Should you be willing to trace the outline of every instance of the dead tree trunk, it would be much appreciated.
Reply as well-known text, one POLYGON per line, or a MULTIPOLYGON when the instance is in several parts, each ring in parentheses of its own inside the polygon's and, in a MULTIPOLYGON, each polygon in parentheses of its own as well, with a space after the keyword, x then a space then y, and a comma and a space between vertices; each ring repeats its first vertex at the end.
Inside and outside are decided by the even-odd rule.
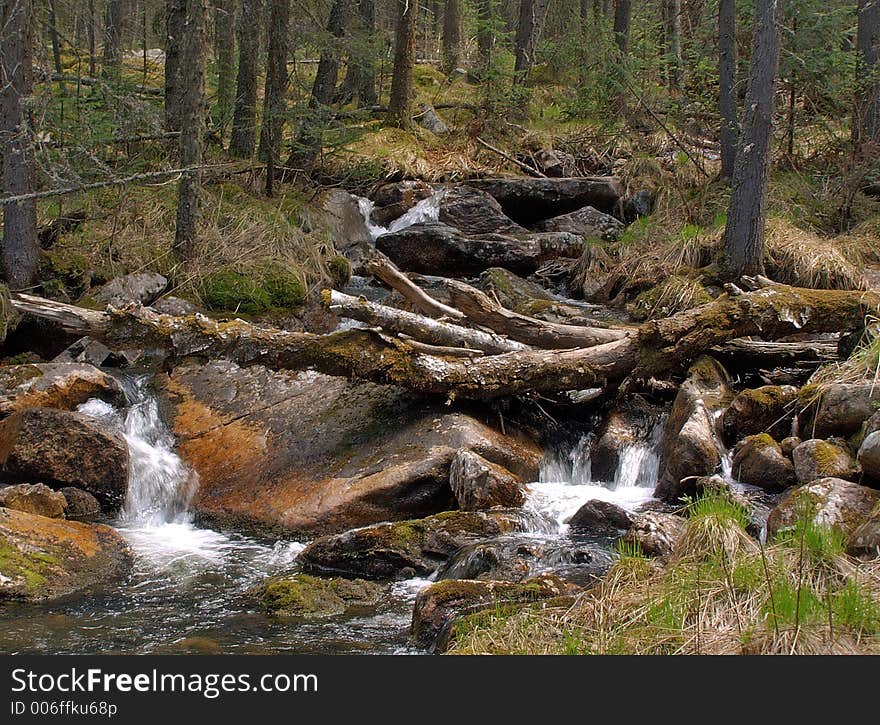
POLYGON ((447 75, 452 73, 459 66, 461 47, 461 13, 459 0, 446 0, 444 9, 442 41, 442 68, 447 75))
MULTIPOLYGON (((136 307, 110 313, 100 313, 25 295, 12 295, 12 304, 17 310, 47 317, 81 333, 87 331, 112 343, 166 348, 172 358, 225 358, 244 366, 260 364, 273 369, 302 370, 312 368, 320 372, 406 387, 418 392, 481 399, 532 392, 547 393, 617 385, 629 377, 646 379, 684 370, 703 352, 741 337, 758 336, 768 341, 793 334, 863 329, 866 316, 880 313, 880 293, 799 289, 757 279, 755 291, 746 293, 734 287, 712 303, 628 330, 624 338, 593 346, 559 350, 528 349, 476 357, 465 356, 474 351, 460 347, 442 352, 377 329, 356 329, 328 335, 289 332, 257 326, 239 320, 219 322, 201 316, 173 317, 136 307)), ((373 311, 395 325, 402 319, 399 310, 388 308, 373 311)), ((413 323, 438 325, 437 321, 420 318, 413 323)), ((346 304, 362 307, 362 301, 350 297, 346 304)), ((333 294, 327 291, 325 301, 334 305, 333 294)), ((477 342, 470 330, 467 344, 477 342)))
POLYGON ((736 0, 720 0, 718 15, 719 75, 719 109, 721 120, 720 134, 721 166, 721 177, 729 181, 733 176, 739 132, 736 89, 736 17, 735 10, 736 0))
MULTIPOLYGON (((27 105, 33 88, 32 61, 32 0, 1 0, 0 5, 0 90, 0 146, 2 150, 2 195, 13 196, 34 192, 35 183, 35 165, 27 105)), ((32 284, 36 275, 39 250, 36 225, 36 201, 30 200, 25 202, 3 205, 2 269, 4 278, 12 289, 24 289, 32 284)))
POLYGON ((729 273, 735 277, 763 273, 764 231, 766 208, 766 187, 769 174, 772 121, 774 102, 774 87, 778 69, 781 36, 782 0, 759 0, 756 14, 749 86, 740 142, 732 182, 732 191, 723 243, 729 273))
POLYGON ((259 155, 262 160, 274 166, 279 160, 286 113, 286 93, 288 85, 288 75, 287 70, 290 0, 270 0, 268 18, 268 46, 267 65, 262 124, 259 148, 259 155))
POLYGON ((164 95, 165 125, 166 131, 172 132, 181 130, 181 53, 186 31, 186 0, 165 0, 165 15, 166 19, 165 36, 164 95))
POLYGON ((852 132, 854 142, 857 148, 862 147, 867 143, 880 143, 880 0, 859 0, 858 9, 857 44, 857 84, 858 90, 852 132))
POLYGON ((230 155, 239 158, 249 158, 253 155, 256 143, 257 72, 259 64, 259 29, 262 25, 262 0, 242 0, 237 26, 239 57, 232 127, 229 150, 230 155))
POLYGON ((409 127, 412 123, 412 110, 414 97, 413 86, 413 72, 415 59, 416 22, 418 15, 418 0, 397 0, 398 8, 398 18, 395 45, 394 65, 387 118, 389 124, 404 128, 409 127))
POLYGON ((217 113, 221 128, 226 128, 233 109, 235 94, 235 23, 236 7, 233 0, 214 0, 214 31, 215 51, 217 66, 217 113))
MULTIPOLYGON (((204 82, 207 40, 206 36, 207 0, 186 0, 186 33, 182 42, 179 78, 181 83, 180 110, 179 162, 182 168, 196 166, 202 163, 203 135, 205 120, 204 82)), ((179 257, 189 260, 194 258, 196 249, 201 195, 201 172, 195 171, 184 174, 179 183, 175 239, 174 248, 179 257)))

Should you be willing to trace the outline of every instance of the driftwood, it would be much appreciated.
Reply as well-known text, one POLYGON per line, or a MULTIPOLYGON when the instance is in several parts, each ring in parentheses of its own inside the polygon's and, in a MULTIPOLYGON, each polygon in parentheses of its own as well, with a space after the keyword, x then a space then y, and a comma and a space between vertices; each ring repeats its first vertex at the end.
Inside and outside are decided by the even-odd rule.
POLYGON ((743 368, 771 368, 792 366, 803 367, 814 367, 838 360, 838 346, 836 342, 830 341, 788 342, 767 342, 762 340, 738 339, 710 351, 724 363, 733 364, 743 368))
POLYGON ((617 385, 629 377, 645 379, 682 371, 703 352, 738 338, 754 336, 770 341, 794 334, 854 330, 863 326, 867 315, 876 315, 880 309, 880 293, 813 290, 758 283, 759 289, 749 292, 733 291, 703 306, 633 328, 627 337, 603 344, 569 350, 524 349, 470 359, 452 355, 425 353, 425 348, 377 330, 355 329, 328 335, 288 332, 236 320, 216 321, 200 315, 174 317, 136 306, 102 313, 24 295, 10 296, 15 309, 55 320, 67 328, 94 335, 114 344, 164 348, 172 359, 196 356, 229 359, 243 366, 259 364, 272 369, 315 370, 323 373, 403 386, 420 392, 481 399, 531 392, 559 392, 617 385))
POLYGON ((461 311, 446 305, 432 298, 406 276, 386 257, 377 252, 377 256, 368 262, 368 269, 371 274, 401 294, 406 299, 425 314, 431 317, 440 318, 461 319, 465 316, 461 311))

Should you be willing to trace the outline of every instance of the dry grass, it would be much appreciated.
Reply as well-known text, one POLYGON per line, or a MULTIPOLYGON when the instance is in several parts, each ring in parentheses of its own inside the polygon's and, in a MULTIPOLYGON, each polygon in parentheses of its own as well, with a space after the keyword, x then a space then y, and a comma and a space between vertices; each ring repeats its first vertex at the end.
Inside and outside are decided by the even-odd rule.
POLYGON ((600 584, 567 609, 524 609, 513 612, 491 612, 465 620, 457 627, 454 653, 469 654, 880 654, 880 561, 856 561, 843 556, 841 538, 810 524, 763 548, 743 531, 741 516, 714 502, 691 514, 686 535, 666 564, 645 558, 635 551, 624 551, 600 584))

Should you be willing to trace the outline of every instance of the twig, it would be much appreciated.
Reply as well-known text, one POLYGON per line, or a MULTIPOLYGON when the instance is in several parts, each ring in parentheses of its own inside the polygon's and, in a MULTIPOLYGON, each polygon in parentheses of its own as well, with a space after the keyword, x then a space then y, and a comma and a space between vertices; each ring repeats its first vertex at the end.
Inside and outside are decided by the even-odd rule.
POLYGON ((548 178, 545 174, 529 165, 517 159, 503 151, 493 146, 478 136, 475 139, 479 144, 509 161, 513 163, 523 170, 536 176, 542 178, 548 178))

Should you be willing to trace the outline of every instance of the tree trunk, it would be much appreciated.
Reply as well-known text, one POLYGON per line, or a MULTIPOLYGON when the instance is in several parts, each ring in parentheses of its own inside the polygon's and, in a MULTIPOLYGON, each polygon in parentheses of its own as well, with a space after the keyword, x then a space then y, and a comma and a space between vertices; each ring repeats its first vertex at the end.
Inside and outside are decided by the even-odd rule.
POLYGON ((232 129, 229 147, 230 155, 240 158, 250 158, 254 153, 256 138, 257 77, 259 61, 260 34, 259 29, 262 24, 262 0, 242 0, 237 29, 239 56, 232 129))
MULTIPOLYGON (((26 295, 12 295, 12 305, 19 311, 50 318, 79 333, 87 332, 117 345, 166 348, 172 361, 192 357, 229 359, 242 366, 262 365, 272 369, 300 370, 314 369, 322 373, 402 386, 424 393, 484 400, 534 391, 548 393, 618 385, 628 377, 647 379, 685 370, 701 353, 741 337, 756 336, 771 340, 797 333, 818 333, 863 329, 866 316, 880 312, 880 293, 814 290, 772 284, 751 293, 733 292, 703 306, 638 326, 622 339, 592 347, 561 350, 521 350, 463 360, 459 355, 426 353, 423 344, 416 345, 377 330, 355 329, 328 335, 288 332, 249 324, 240 320, 219 322, 198 316, 170 317, 147 308, 101 313, 26 295)), ((401 311, 386 308, 394 318, 401 311)), ((329 290, 324 302, 333 304, 329 290)))
POLYGON ((269 0, 267 65, 262 124, 260 137, 259 154, 261 160, 277 164, 280 154, 287 106, 286 95, 288 84, 287 61, 289 45, 289 30, 290 0, 269 0))
POLYGON ((215 41, 217 68, 217 100, 218 114, 221 128, 225 128, 231 115, 235 99, 235 0, 214 0, 215 41))
POLYGON ((164 95, 165 123, 166 131, 177 131, 181 129, 181 103, 182 99, 181 62, 182 46, 185 40, 186 32, 186 0, 165 0, 166 31, 165 36, 164 95))
POLYGON ((491 59, 491 53, 495 38, 494 35, 494 17, 492 0, 477 0, 478 20, 477 35, 477 39, 479 63, 479 68, 484 71, 489 67, 491 59))
MULTIPOLYGON (((207 0, 186 0, 185 15, 186 32, 181 43, 179 78, 180 82, 180 111, 179 162, 182 168, 202 164, 203 134, 205 122, 205 72, 207 45, 207 0)), ((196 253, 201 191, 201 172, 184 173, 179 183, 175 241, 174 248, 179 257, 188 260, 193 259, 196 253)))
POLYGON ((669 89, 672 94, 677 94, 681 92, 682 74, 681 31, 681 0, 666 0, 666 40, 668 59, 668 77, 669 89))
POLYGON ((443 70, 448 75, 459 67, 461 47, 461 13, 459 0, 446 0, 444 9, 442 43, 443 70))
POLYGON ((628 53, 629 38, 631 19, 632 0, 616 0, 615 7, 613 31, 615 40, 617 46, 621 57, 626 57, 628 53))
POLYGON ((53 60, 56 72, 60 74, 63 73, 60 50, 59 38, 57 28, 57 21, 56 4, 55 0, 49 0, 48 4, 49 12, 49 29, 53 55, 53 60))
POLYGON ((128 0, 108 0, 105 17, 105 27, 102 66, 102 77, 119 80, 121 73, 122 49, 122 39, 126 28, 128 17, 128 0))
POLYGON ((415 58, 416 21, 418 14, 418 0, 397 0, 398 8, 398 20, 396 34, 394 62, 388 112, 388 123, 403 128, 409 127, 412 123, 412 108, 414 99, 413 82, 413 73, 415 58))
POLYGON ((534 55, 543 25, 549 3, 549 0, 521 0, 515 40, 515 48, 514 83, 525 83, 534 62, 534 55))
POLYGON ((774 87, 778 69, 781 38, 782 0, 759 0, 756 14, 749 87, 745 107, 742 131, 732 182, 732 191, 723 243, 728 270, 734 277, 763 273, 764 231, 766 208, 766 189, 769 172, 771 150, 770 146, 774 103, 774 87))
POLYGON ((87 8, 88 16, 87 34, 88 38, 89 56, 89 76, 93 78, 96 76, 97 68, 96 33, 96 27, 97 21, 94 0, 88 0, 87 8))
POLYGON ((376 60, 371 43, 375 35, 375 0, 361 0, 358 4, 358 21, 356 30, 357 42, 362 46, 368 46, 365 52, 350 52, 347 63, 346 75, 335 96, 334 102, 343 105, 349 103, 357 97, 360 106, 368 106, 377 104, 376 89, 376 60))
POLYGON ((870 143, 880 143, 880 0, 859 0, 858 9, 857 50, 857 80, 858 90, 853 125, 853 140, 858 148, 870 143))
POLYGON ((736 17, 735 10, 736 0, 720 0, 718 17, 719 69, 720 86, 719 101, 719 109, 721 120, 720 134, 721 164, 721 177, 729 181, 733 176, 739 132, 736 87, 736 17))
MULTIPOLYGON (((34 192, 35 184, 35 163, 28 119, 28 100, 33 90, 32 25, 32 0, 0 0, 0 71, 2 78, 0 89, 0 146, 2 150, 2 192, 6 197, 34 192)), ((3 210, 2 268, 4 277, 12 290, 30 287, 36 277, 39 249, 36 226, 36 200, 31 200, 16 204, 4 204, 3 210)))

